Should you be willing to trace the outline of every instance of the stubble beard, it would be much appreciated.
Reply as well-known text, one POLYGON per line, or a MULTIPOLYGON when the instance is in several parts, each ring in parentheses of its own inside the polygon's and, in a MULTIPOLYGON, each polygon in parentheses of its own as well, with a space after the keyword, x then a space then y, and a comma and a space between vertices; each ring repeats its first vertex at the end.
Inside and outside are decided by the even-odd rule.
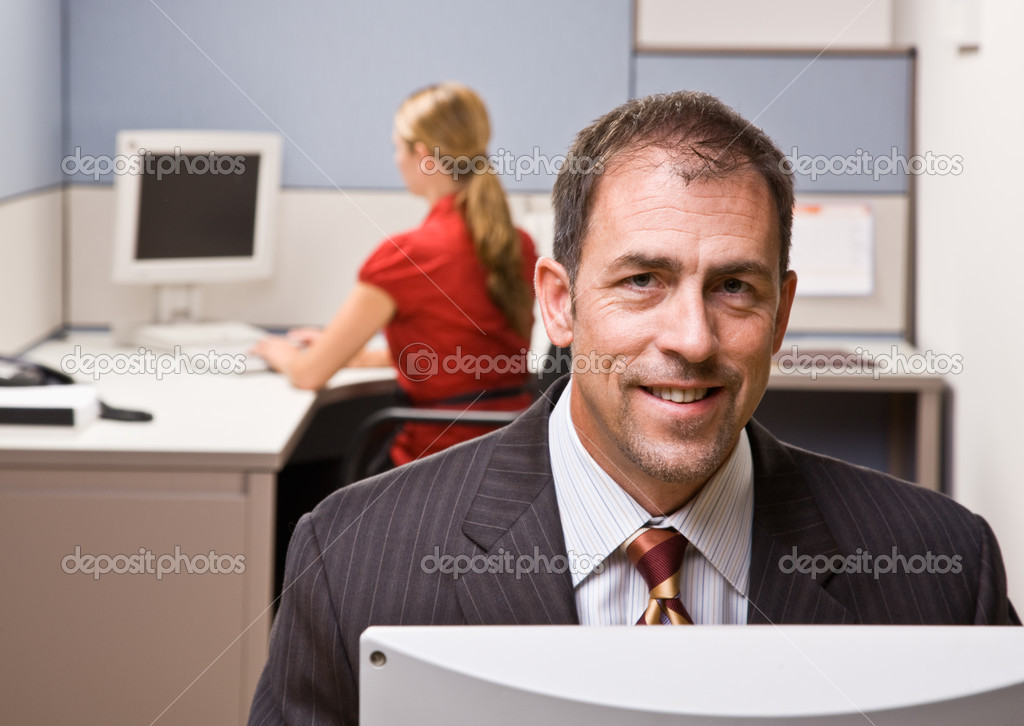
MULTIPOLYGON (((684 421, 675 422, 670 432, 671 442, 651 441, 645 434, 637 412, 632 410, 632 398, 628 393, 640 377, 636 372, 627 373, 621 380, 622 395, 619 416, 621 436, 617 437, 621 453, 647 476, 664 483, 689 486, 702 485, 722 466, 734 446, 737 428, 736 393, 738 393, 740 377, 735 372, 718 370, 715 379, 723 381, 724 386, 713 395, 729 397, 722 420, 715 423, 684 421), (716 430, 709 432, 710 426, 717 426, 716 430)), ((691 375, 681 377, 698 379, 706 376, 691 375)))

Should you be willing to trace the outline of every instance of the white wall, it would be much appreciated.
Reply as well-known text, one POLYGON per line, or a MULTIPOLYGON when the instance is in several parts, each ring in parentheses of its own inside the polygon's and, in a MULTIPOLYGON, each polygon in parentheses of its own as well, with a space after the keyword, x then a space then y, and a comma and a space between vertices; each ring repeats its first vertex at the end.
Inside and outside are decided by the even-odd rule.
POLYGON ((832 49, 889 47, 892 35, 892 3, 899 0, 784 0, 733 0, 713 2, 706 0, 637 0, 636 44, 642 49, 804 48, 817 50, 827 46, 832 49))
POLYGON ((1024 148, 1019 139, 1024 108, 1024 46, 1019 39, 1024 23, 1024 5, 1016 0, 981 0, 980 50, 961 52, 951 30, 950 8, 966 4, 949 0, 897 0, 895 17, 895 42, 914 44, 919 48, 917 104, 917 153, 962 154, 964 171, 960 176, 917 177, 917 267, 918 345, 923 349, 964 355, 964 372, 949 379, 952 390, 953 496, 989 521, 1001 542, 1012 594, 1019 609, 1024 603, 1024 485, 1020 413, 1024 406, 1024 388, 1019 373, 1024 354, 1020 271, 1024 268, 1024 235, 1021 231, 1020 213, 1024 191, 1024 148))
MULTIPOLYGON (((426 205, 411 195, 398 192, 342 192, 322 190, 285 190, 279 197, 277 242, 273 277, 264 281, 201 286, 203 315, 216 319, 231 319, 271 326, 325 323, 341 303, 354 284, 358 267, 383 237, 417 225, 427 211, 426 205)), ((67 186, 69 227, 69 316, 71 325, 104 325, 108 323, 149 320, 153 315, 154 295, 152 286, 116 285, 112 282, 115 196, 112 186, 75 184, 67 186)))
POLYGON ((0 125, 0 353, 14 354, 49 334, 61 325, 61 121, 61 0, 9 0, 0 7, 0 125))
MULTIPOLYGON (((384 237, 418 226, 429 209, 424 201, 407 192, 387 191, 285 189, 279 197, 277 245, 273 277, 266 281, 202 286, 202 313, 206 318, 237 320, 270 327, 287 327, 304 324, 321 325, 327 322, 353 287, 360 265, 384 237)), ((72 184, 67 187, 69 270, 69 324, 82 326, 151 321, 154 311, 154 292, 151 286, 115 285, 112 281, 115 193, 110 185, 72 184)), ((551 254, 553 219, 548 195, 516 193, 509 196, 514 221, 532 235, 540 253, 551 254)), ((538 344, 547 347, 546 338, 538 338, 538 344)))
POLYGON ((0 354, 14 355, 46 337, 61 326, 61 281, 62 265, 61 242, 62 194, 60 187, 26 195, 0 203, 0 354))

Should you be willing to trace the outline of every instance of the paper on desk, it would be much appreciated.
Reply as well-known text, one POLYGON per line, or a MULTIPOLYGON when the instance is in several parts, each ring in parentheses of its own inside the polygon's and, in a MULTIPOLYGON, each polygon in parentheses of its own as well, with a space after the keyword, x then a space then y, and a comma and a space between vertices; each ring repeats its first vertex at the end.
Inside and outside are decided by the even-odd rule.
POLYGON ((792 235, 791 266, 798 274, 797 294, 805 296, 869 296, 874 290, 874 223, 871 205, 851 203, 829 203, 825 204, 799 204, 795 207, 792 235))

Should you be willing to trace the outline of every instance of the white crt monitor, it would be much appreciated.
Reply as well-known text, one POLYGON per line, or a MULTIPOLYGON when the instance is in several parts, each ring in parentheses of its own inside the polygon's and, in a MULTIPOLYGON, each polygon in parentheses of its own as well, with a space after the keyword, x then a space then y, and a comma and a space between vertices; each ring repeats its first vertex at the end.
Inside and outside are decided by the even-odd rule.
POLYGON ((1024 721, 1024 628, 1004 627, 861 626, 731 626, 661 627, 487 626, 479 627, 370 627, 362 636, 360 654, 360 723, 364 726, 411 723, 419 726, 469 724, 505 725, 664 726, 1016 726, 1024 721))
POLYGON ((113 277, 116 283, 187 286, 198 283, 264 279, 271 274, 276 206, 281 174, 281 141, 275 133, 182 130, 129 130, 118 133, 115 183, 116 215, 113 277))

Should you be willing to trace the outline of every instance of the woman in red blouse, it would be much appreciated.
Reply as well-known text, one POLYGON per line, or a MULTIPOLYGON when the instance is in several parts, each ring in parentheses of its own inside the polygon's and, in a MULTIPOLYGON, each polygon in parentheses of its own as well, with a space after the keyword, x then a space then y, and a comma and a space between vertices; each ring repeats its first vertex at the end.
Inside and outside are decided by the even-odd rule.
MULTIPOLYGON (((504 192, 486 157, 490 130, 486 109, 480 98, 468 87, 450 81, 417 91, 405 100, 396 115, 393 136, 396 164, 409 191, 426 199, 432 208, 419 228, 385 239, 361 266, 356 287, 324 331, 292 330, 288 338, 272 337, 261 342, 255 351, 300 388, 321 388, 338 369, 346 365, 396 365, 398 383, 414 405, 467 409, 477 399, 476 408, 514 410, 529 404, 530 394, 518 392, 527 380, 526 362, 533 317, 532 273, 537 257, 530 237, 513 226, 504 192), (383 327, 390 354, 363 350, 364 344, 383 327)), ((391 447, 392 462, 402 464, 482 433, 481 427, 406 424, 391 447)))

